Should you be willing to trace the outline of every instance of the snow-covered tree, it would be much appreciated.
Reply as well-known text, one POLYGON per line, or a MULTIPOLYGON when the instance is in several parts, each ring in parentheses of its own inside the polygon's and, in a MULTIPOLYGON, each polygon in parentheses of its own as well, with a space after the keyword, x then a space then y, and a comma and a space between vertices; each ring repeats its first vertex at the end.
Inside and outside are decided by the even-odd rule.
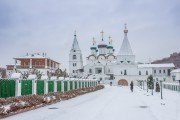
POLYGON ((149 75, 147 79, 148 81, 148 88, 150 89, 154 89, 154 85, 153 76, 151 74, 150 77, 149 75))

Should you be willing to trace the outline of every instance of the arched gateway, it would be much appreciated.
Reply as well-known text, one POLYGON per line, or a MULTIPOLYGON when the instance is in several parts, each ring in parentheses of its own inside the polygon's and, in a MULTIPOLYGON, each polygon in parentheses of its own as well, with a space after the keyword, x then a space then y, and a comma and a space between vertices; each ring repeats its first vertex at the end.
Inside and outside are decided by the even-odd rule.
POLYGON ((128 81, 124 79, 122 79, 118 81, 118 85, 127 86, 128 86, 128 81))

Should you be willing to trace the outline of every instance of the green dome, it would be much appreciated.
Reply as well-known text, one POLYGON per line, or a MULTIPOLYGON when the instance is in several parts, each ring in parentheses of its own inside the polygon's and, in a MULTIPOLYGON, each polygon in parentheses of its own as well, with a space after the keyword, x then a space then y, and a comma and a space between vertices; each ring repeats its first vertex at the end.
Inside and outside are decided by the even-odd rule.
POLYGON ((90 50, 95 49, 96 50, 98 48, 94 47, 89 48, 92 49, 90 50))
POLYGON ((113 50, 113 46, 107 46, 107 50, 108 49, 112 48, 113 50))

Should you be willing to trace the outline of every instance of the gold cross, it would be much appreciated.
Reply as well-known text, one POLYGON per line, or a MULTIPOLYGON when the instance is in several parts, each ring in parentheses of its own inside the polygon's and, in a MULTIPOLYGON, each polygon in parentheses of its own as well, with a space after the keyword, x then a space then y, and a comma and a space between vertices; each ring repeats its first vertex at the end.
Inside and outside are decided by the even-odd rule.
POLYGON ((103 29, 101 33, 102 35, 102 40, 103 38, 103 33, 104 35, 103 29))
POLYGON ((111 36, 109 36, 109 42, 111 40, 111 36))
POLYGON ((93 44, 96 42, 94 36, 93 38, 93 44))
POLYGON ((125 29, 127 29, 127 24, 125 24, 125 29))
POLYGON ((76 35, 76 29, 74 32, 74 35, 76 35))

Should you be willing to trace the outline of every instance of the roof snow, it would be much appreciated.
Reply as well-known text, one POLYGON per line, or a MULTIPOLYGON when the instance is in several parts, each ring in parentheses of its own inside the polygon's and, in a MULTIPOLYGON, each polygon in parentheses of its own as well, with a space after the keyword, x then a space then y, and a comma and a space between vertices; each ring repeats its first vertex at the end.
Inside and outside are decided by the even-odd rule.
POLYGON ((78 44, 78 42, 76 36, 77 35, 74 35, 74 39, 73 44, 71 50, 80 50, 80 48, 78 44))
POLYGON ((167 67, 175 67, 173 63, 169 63, 165 64, 140 64, 139 63, 138 68, 154 68, 167 67))
POLYGON ((133 53, 129 42, 127 37, 127 33, 125 33, 125 34, 122 45, 121 46, 120 50, 119 55, 133 55, 133 53))
POLYGON ((37 53, 34 54, 29 54, 25 56, 19 57, 16 58, 46 58, 44 54, 43 56, 37 53))
POLYGON ((172 73, 180 73, 180 69, 176 69, 172 71, 170 72, 172 73))

